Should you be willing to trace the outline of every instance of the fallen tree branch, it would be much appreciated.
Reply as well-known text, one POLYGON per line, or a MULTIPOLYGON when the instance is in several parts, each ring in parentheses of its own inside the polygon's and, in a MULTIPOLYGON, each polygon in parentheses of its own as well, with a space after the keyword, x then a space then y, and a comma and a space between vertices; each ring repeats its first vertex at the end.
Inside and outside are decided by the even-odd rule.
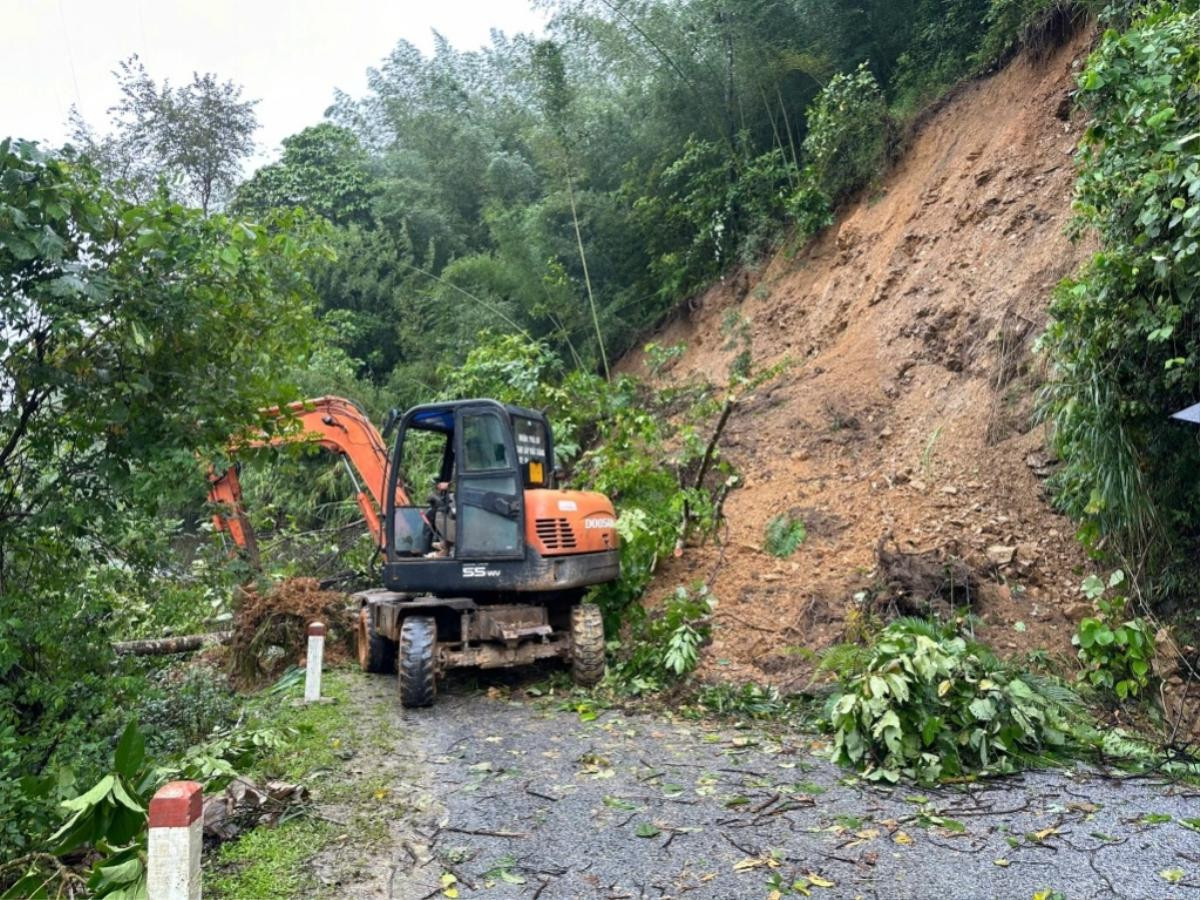
MULTIPOLYGON (((711 466, 716 447, 725 428, 727 422, 737 402, 735 398, 731 396, 726 399, 716 425, 707 445, 693 485, 697 489, 702 488, 704 480, 711 466)), ((674 552, 675 557, 682 556, 684 547, 690 528, 691 513, 689 504, 685 498, 679 533, 674 552)))
POLYGON ((714 431, 706 447, 694 484, 696 488, 702 487, 704 479, 711 465, 716 446, 723 432, 727 422, 737 402, 732 396, 726 400, 714 431))
POLYGON ((444 827, 442 831, 475 836, 482 836, 502 838, 519 839, 528 838, 530 834, 526 833, 504 831, 482 830, 469 829, 450 827, 444 827))
POLYGON ((168 638, 117 642, 112 643, 113 650, 119 655, 167 655, 194 651, 206 647, 230 643, 233 637, 234 631, 224 631, 201 634, 187 635, 168 638))

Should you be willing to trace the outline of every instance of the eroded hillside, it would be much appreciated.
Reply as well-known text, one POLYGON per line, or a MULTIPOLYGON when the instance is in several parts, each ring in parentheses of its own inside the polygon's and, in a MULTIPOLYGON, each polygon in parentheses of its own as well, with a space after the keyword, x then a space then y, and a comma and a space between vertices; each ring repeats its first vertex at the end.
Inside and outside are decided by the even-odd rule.
MULTIPOLYGON (((1085 34, 1043 62, 1018 59, 999 74, 961 88, 927 120, 880 188, 847 210, 821 238, 798 254, 779 253, 759 273, 742 273, 709 291, 651 338, 661 344, 685 343, 686 351, 660 378, 677 383, 697 376, 720 380, 740 350, 737 329, 744 322, 756 369, 790 358, 794 365, 736 408, 721 445, 745 480, 725 504, 729 531, 723 544, 695 547, 661 567, 651 597, 683 581, 708 580, 719 600, 715 636, 705 664, 727 677, 763 679, 788 687, 808 677, 804 653, 852 635, 862 610, 860 591, 894 583, 881 597, 904 593, 893 569, 879 564, 879 554, 926 552, 929 560, 962 558, 980 581, 971 587, 971 603, 987 624, 979 634, 1001 650, 1067 652, 1074 620, 1083 614, 1077 585, 1088 561, 1074 539, 1072 524, 1047 506, 1043 485, 1049 467, 1043 430, 1031 417, 1040 364, 1032 351, 1054 285, 1077 266, 1087 249, 1068 240, 1074 150, 1083 122, 1070 117, 1074 72, 1091 36, 1085 34), (762 550, 767 519, 790 510, 805 520, 809 537, 790 559, 778 560, 762 550)), ((645 361, 635 356, 624 367, 645 372, 645 361)))

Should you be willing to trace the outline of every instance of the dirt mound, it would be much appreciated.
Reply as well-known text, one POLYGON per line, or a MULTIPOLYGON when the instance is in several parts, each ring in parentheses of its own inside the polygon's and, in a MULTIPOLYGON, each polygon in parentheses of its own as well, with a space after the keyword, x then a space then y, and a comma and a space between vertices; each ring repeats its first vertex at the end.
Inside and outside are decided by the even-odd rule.
POLYGON ((339 591, 322 590, 317 580, 312 578, 291 578, 278 583, 262 594, 252 588, 242 590, 237 607, 231 657, 234 681, 242 688, 249 688, 276 677, 286 668, 297 663, 306 652, 308 623, 315 621, 323 622, 327 629, 324 657, 327 663, 336 663, 354 655, 354 611, 349 608, 347 595, 339 591))
MULTIPOLYGON (((931 115, 880 189, 850 208, 821 238, 797 254, 780 253, 761 270, 715 286, 651 338, 661 344, 685 343, 686 351, 658 381, 721 378, 738 351, 725 339, 732 327, 748 326, 756 368, 791 360, 783 375, 738 405, 721 446, 745 478, 725 503, 730 535, 724 548, 694 548, 663 566, 652 589, 660 595, 682 581, 708 580, 720 602, 715 640, 704 665, 725 677, 764 679, 786 687, 805 678, 807 652, 844 638, 851 618, 863 615, 862 591, 887 593, 890 575, 876 551, 884 534, 896 543, 888 553, 923 554, 940 572, 946 559, 956 559, 983 581, 971 585, 973 608, 986 624, 976 633, 1005 653, 1036 649, 1069 655, 1073 619, 1081 615, 1077 585, 1089 562, 1073 538, 1074 527, 1047 506, 1043 484, 1054 463, 1033 413, 1042 364, 1032 353, 1053 287, 1083 260, 1088 250, 1065 237, 1073 184, 1072 156, 1083 122, 1062 118, 1078 62, 1092 36, 1084 34, 1043 62, 1019 59, 990 79, 966 85, 931 115), (772 515, 805 508, 818 526, 790 559, 776 560, 762 550, 764 527, 772 515)), ((649 373, 636 353, 621 363, 624 370, 649 373)))

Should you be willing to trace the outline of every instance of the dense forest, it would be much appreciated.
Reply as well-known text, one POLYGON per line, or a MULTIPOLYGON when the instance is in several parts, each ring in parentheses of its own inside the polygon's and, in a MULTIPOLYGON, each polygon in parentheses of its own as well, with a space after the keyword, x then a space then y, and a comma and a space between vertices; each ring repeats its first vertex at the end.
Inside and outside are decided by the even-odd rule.
MULTIPOLYGON (((551 20, 543 36, 494 34, 488 47, 465 52, 440 39, 430 56, 404 41, 371 68, 365 96, 335 95, 324 119, 285 139, 278 160, 246 174, 257 127, 254 99, 212 73, 181 86, 156 81, 136 57, 116 63, 121 99, 104 123, 72 116, 69 145, 49 149, 9 136, 0 151, 0 889, 31 868, 40 879, 93 844, 111 865, 139 829, 89 820, 64 835, 60 805, 97 782, 131 717, 142 722, 146 751, 174 773, 196 773, 178 760, 225 720, 193 722, 175 704, 181 689, 154 663, 112 654, 111 641, 204 631, 230 620, 246 569, 206 527, 204 468, 262 408, 324 393, 354 397, 374 417, 435 398, 486 395, 551 410, 572 483, 613 495, 622 515, 623 577, 600 597, 614 645, 613 679, 641 694, 673 683, 695 666, 709 608, 702 591, 681 590, 662 617, 647 617, 638 602, 656 564, 693 533, 716 534, 724 498, 740 477, 707 442, 720 410, 779 374, 746 355, 727 381, 662 393, 616 370, 654 327, 709 285, 818 237, 849 202, 872 193, 928 115, 957 84, 995 72, 1019 53, 1039 59, 1087 28, 1099 33, 1073 101, 1090 123, 1078 153, 1074 230, 1099 244, 1096 256, 1046 300, 1052 320, 1039 346, 1048 367, 1038 406, 1062 462, 1052 493, 1099 564, 1137 574, 1137 598, 1195 629, 1198 442, 1164 419, 1200 396, 1200 15, 1193 0, 1144 4, 1040 0, 561 0, 547 3, 551 20)), ((340 472, 308 454, 284 453, 245 478, 253 515, 277 543, 271 576, 370 572, 372 559, 340 472)), ((867 726, 880 711, 848 703, 830 717, 841 762, 859 766, 871 740, 904 776, 929 781, 989 764, 947 748, 954 764, 906 761, 899 740, 867 726)), ((1126 654, 1094 653, 1084 663, 1123 698, 1148 695, 1150 626, 1132 604, 1099 616, 1126 654)), ((1005 726, 1057 742, 1093 740, 1059 715, 1052 690, 1005 726)), ((956 641, 937 631, 901 634, 887 652, 903 655, 927 640, 956 641)), ((999 758, 1033 745, 997 731, 999 758)), ((126 882, 93 876, 91 891, 116 894, 126 882)), ((767 542, 802 542, 781 520, 767 542)), ((651 346, 651 368, 679 350, 651 346)), ((952 676, 955 649, 937 664, 952 676)), ((142 794, 155 776, 140 769, 142 794)))

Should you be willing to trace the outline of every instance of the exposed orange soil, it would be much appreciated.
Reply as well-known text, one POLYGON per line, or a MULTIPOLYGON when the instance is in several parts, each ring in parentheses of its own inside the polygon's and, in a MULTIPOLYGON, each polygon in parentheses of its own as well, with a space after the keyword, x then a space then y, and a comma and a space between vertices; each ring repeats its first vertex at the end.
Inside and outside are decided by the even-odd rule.
MULTIPOLYGON (((659 380, 721 379, 739 348, 729 346, 728 323, 738 313, 749 322, 756 370, 789 357, 794 364, 735 410, 721 446, 745 480, 725 502, 729 531, 721 547, 710 542, 660 566, 650 597, 692 580, 707 580, 720 603, 703 671, 726 678, 766 680, 788 688, 804 683, 810 670, 798 648, 819 649, 843 638, 854 595, 876 581, 876 545, 887 535, 904 551, 937 550, 965 560, 985 582, 975 608, 987 624, 977 633, 1004 653, 1039 648, 1067 654, 1075 620, 1084 612, 1077 586, 1088 565, 1069 521, 1050 510, 1043 491, 1045 430, 1031 420, 1040 363, 1032 353, 1054 285, 1079 265, 1089 249, 1068 240, 1074 151, 1083 123, 1067 119, 1074 72, 1091 36, 1083 35, 1042 63, 1019 58, 996 76, 964 86, 928 119, 878 191, 849 208, 820 239, 793 257, 780 252, 762 269, 715 286, 651 338, 661 344, 686 343, 686 351, 659 380), (793 509, 808 523, 809 538, 790 559, 778 560, 761 550, 767 519, 793 509), (998 545, 1017 549, 1012 563, 996 565, 986 553, 998 545)), ((644 359, 633 353, 622 367, 646 375, 644 359)))

